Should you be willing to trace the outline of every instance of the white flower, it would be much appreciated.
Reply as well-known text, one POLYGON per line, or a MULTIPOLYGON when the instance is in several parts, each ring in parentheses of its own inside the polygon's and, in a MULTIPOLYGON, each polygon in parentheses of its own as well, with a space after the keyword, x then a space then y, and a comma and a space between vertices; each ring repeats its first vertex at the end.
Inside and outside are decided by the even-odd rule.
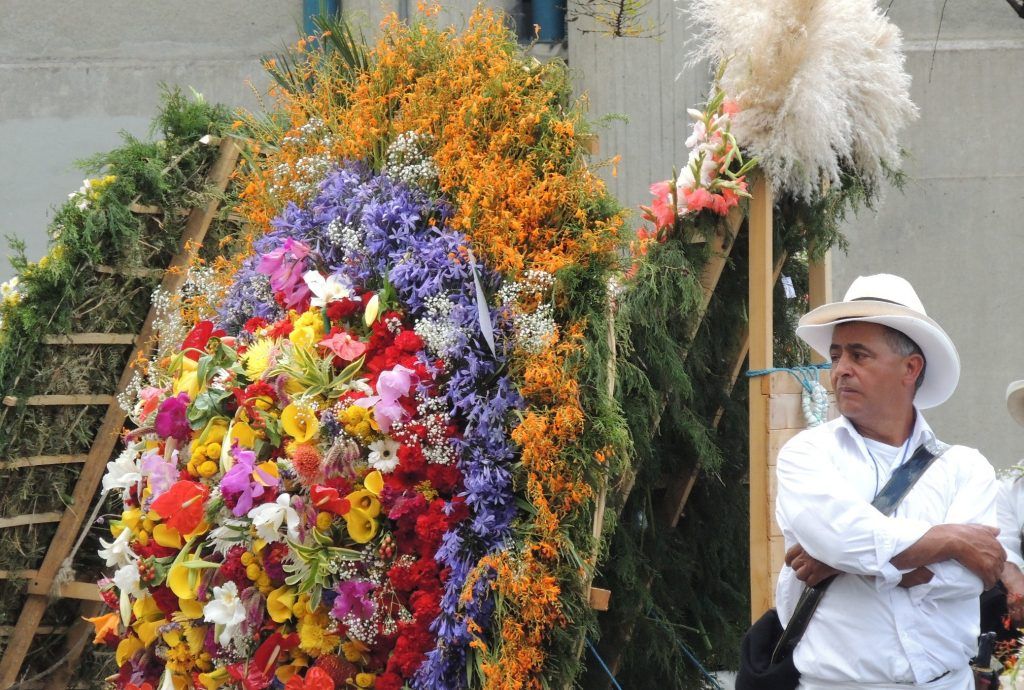
POLYGON ((397 454, 400 444, 389 438, 384 439, 368 444, 371 452, 368 458, 368 463, 375 469, 385 474, 392 472, 397 466, 399 462, 397 454))
POLYGON ((303 279, 315 296, 310 303, 313 307, 325 307, 328 303, 350 297, 352 293, 351 289, 333 276, 325 278, 316 270, 310 270, 303 275, 303 279))
POLYGON ((287 523, 287 536, 294 540, 298 539, 299 515, 290 505, 291 497, 287 493, 279 495, 275 503, 268 503, 257 506, 251 509, 248 514, 257 533, 258 537, 268 542, 282 541, 280 530, 283 524, 287 523))
POLYGON ((0 301, 5 301, 10 298, 15 298, 18 294, 19 278, 16 276, 0 284, 0 301))
POLYGON ((204 620, 222 626, 218 639, 219 644, 223 647, 228 647, 235 636, 239 633, 241 624, 245 621, 246 613, 244 605, 238 594, 237 585, 232 581, 228 581, 223 586, 213 587, 213 598, 203 607, 204 620))
POLYGON ((705 124, 701 119, 694 123, 692 134, 685 142, 685 146, 690 149, 694 149, 697 145, 705 142, 707 138, 707 132, 705 124))
POLYGON ((144 448, 144 444, 133 444, 125 449, 114 461, 107 463, 107 472, 103 478, 102 487, 105 492, 120 488, 126 496, 129 490, 141 482, 142 477, 139 465, 140 449, 144 448))
POLYGON ((123 529, 115 540, 109 543, 100 538, 100 543, 104 548, 99 551, 98 555, 105 560, 107 567, 121 567, 130 564, 134 564, 137 559, 136 554, 130 549, 131 531, 128 529, 123 529))
POLYGON ((113 577, 113 582, 120 592, 125 593, 137 598, 141 597, 146 592, 140 585, 140 575, 137 563, 132 562, 119 568, 115 573, 113 577))

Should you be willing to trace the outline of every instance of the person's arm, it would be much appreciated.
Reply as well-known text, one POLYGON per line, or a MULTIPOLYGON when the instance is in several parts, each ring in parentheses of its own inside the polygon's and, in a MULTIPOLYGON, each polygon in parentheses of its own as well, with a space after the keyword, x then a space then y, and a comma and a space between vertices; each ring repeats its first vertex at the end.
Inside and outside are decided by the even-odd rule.
MULTIPOLYGON (((878 577, 888 586, 897 586, 904 574, 889 562, 924 536, 931 526, 925 521, 884 516, 850 486, 848 482, 823 455, 823 450, 816 443, 820 435, 809 432, 797 436, 782 448, 777 461, 777 492, 776 515, 783 532, 799 545, 805 556, 836 571, 878 577)), ((789 564, 800 566, 804 561, 794 561, 789 564)))

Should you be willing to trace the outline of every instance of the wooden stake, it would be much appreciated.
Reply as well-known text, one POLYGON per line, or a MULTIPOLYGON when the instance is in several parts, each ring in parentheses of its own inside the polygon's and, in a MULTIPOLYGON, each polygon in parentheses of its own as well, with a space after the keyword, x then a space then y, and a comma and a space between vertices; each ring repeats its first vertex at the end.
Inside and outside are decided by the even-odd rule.
MULTIPOLYGON (((110 404, 74 490, 71 506, 64 514, 36 577, 29 585, 34 592, 49 592, 52 583, 75 541, 103 475, 106 464, 116 445, 126 414, 115 401, 110 404)), ((8 688, 15 682, 49 600, 46 594, 30 594, 27 598, 0 664, 0 689, 8 688)), ((204 208, 193 209, 180 240, 179 249, 164 275, 161 287, 172 295, 182 286, 195 253, 202 243, 219 205, 216 195, 204 208)), ((151 307, 117 387, 118 394, 125 390, 134 376, 136 363, 146 359, 154 333, 156 310, 151 307)), ((220 154, 208 177, 210 185, 219 194, 226 189, 229 177, 235 166, 240 150, 234 139, 226 138, 220 144, 220 154)))
POLYGON ((58 345, 126 345, 135 344, 136 334, 118 333, 77 333, 73 334, 44 336, 43 344, 58 345))
POLYGON ((22 400, 16 396, 6 395, 2 401, 5 406, 14 407, 22 403, 29 406, 77 406, 100 405, 112 405, 116 400, 115 396, 107 394, 73 394, 69 395, 33 395, 22 400))
MULTIPOLYGON (((750 345, 748 360, 751 371, 773 367, 773 196, 770 183, 763 174, 757 177, 752 192, 749 232, 749 283, 748 314, 750 345)), ((768 398, 762 391, 762 381, 756 377, 749 380, 749 390, 750 565, 751 617, 755 621, 769 606, 771 583, 769 551, 770 527, 767 451, 768 398)))
POLYGON ((87 455, 54 455, 52 456, 36 456, 17 458, 8 461, 0 462, 0 471, 20 468, 25 467, 35 467, 68 464, 84 463, 88 457, 87 455))

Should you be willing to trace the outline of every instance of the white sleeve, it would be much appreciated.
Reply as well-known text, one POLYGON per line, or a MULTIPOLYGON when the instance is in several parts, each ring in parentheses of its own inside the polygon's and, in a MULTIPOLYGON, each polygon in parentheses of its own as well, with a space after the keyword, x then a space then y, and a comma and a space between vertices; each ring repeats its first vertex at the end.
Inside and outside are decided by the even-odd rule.
POLYGON ((1020 478, 1010 479, 1008 478, 999 483, 997 503, 997 525, 1001 531, 998 538, 1006 551, 1008 562, 1012 563, 1019 568, 1024 569, 1024 560, 1021 549, 1022 503, 1024 503, 1024 479, 1020 478))
MULTIPOLYGON (((957 462, 958 467, 956 492, 943 521, 948 524, 978 524, 997 526, 997 499, 999 488, 993 469, 986 459, 977 451, 972 449, 957 448, 958 455, 957 462)), ((916 603, 927 597, 931 599, 962 599, 980 596, 984 588, 982 580, 954 559, 925 566, 934 574, 930 582, 910 588, 911 598, 916 603)))
POLYGON ((891 559, 918 541, 932 526, 925 521, 884 516, 854 490, 805 433, 797 436, 785 445, 779 454, 777 462, 777 492, 776 515, 781 529, 790 530, 807 553, 816 559, 846 573, 880 577, 879 587, 898 585, 903 573, 890 563, 891 559))

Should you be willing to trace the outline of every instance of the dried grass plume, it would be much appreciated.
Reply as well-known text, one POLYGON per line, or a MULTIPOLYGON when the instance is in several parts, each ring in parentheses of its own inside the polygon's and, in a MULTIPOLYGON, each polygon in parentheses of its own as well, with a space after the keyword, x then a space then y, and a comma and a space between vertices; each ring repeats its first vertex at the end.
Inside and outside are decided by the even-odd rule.
POLYGON ((700 28, 694 60, 707 58, 722 69, 721 88, 742 107, 731 129, 744 149, 758 157, 778 189, 806 198, 815 197, 825 185, 839 183, 842 169, 857 173, 869 188, 876 188, 885 164, 898 167, 900 152, 897 134, 918 112, 909 95, 910 75, 905 72, 901 32, 876 7, 873 0, 692 0, 688 13, 700 28))

